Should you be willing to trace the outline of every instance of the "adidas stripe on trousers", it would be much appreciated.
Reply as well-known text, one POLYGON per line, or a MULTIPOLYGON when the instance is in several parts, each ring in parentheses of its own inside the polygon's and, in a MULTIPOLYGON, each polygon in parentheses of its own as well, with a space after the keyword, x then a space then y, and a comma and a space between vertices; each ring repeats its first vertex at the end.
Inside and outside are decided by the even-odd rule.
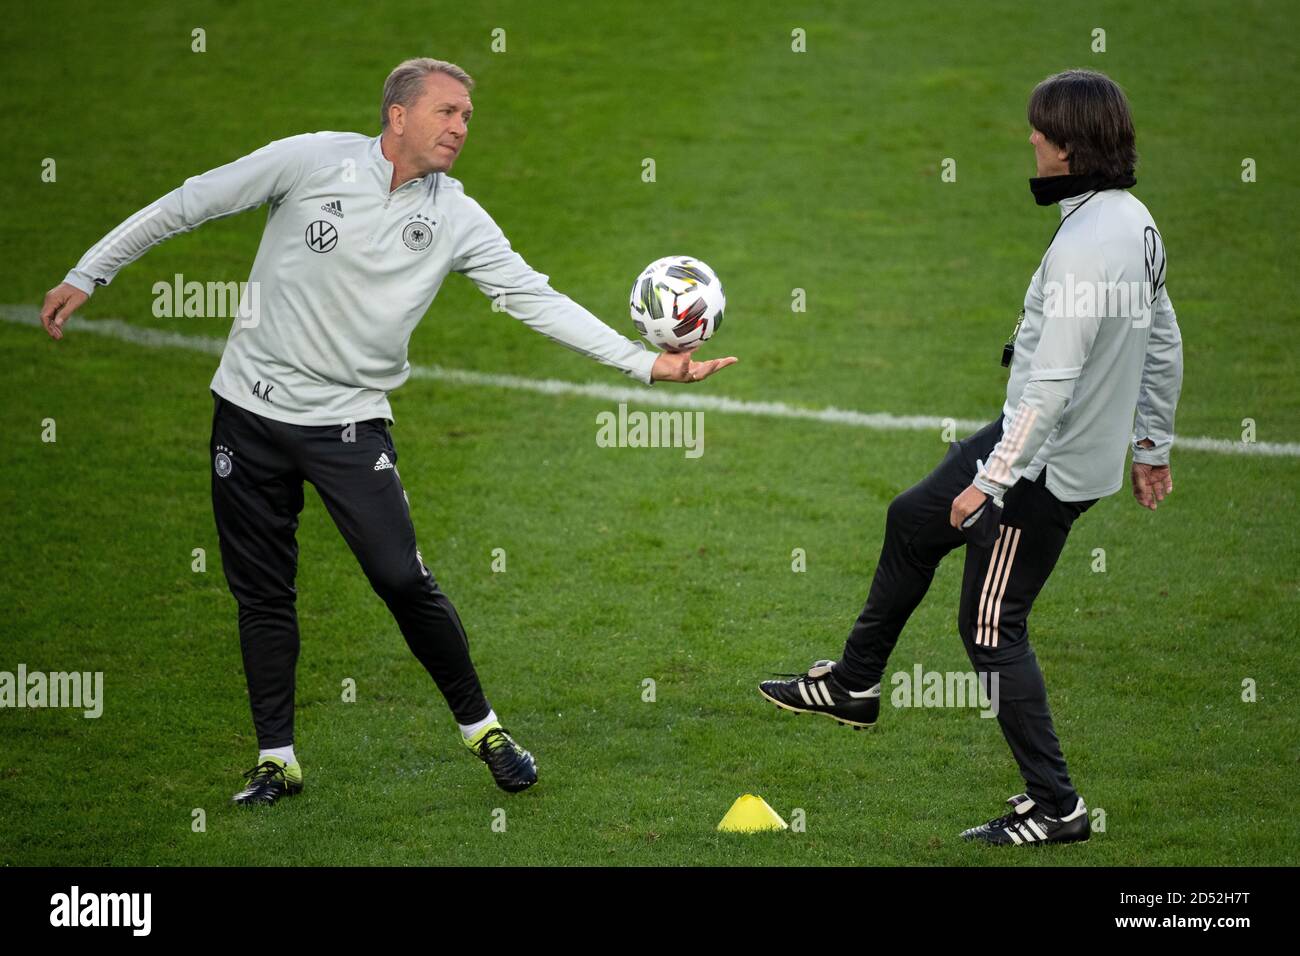
POLYGON ((1045 486, 1046 470, 1034 481, 1022 479, 1006 494, 996 542, 987 547, 968 542, 964 532, 949 525, 951 502, 973 481, 977 460, 986 460, 1002 435, 1002 418, 951 446, 945 457, 926 478, 894 499, 888 508, 884 542, 867 601, 848 638, 837 672, 849 686, 869 687, 882 680, 886 663, 906 622, 928 590, 939 563, 951 550, 967 546, 957 628, 977 674, 998 673, 997 719, 1024 777, 1028 795, 1049 812, 1070 813, 1077 799, 1051 718, 1043 678, 1028 636, 1028 617, 1034 601, 1054 568, 1074 520, 1096 502, 1060 502, 1045 486))
POLYGON ((490 709, 470 659, 467 638, 454 606, 438 586, 419 555, 408 500, 396 468, 397 454, 384 418, 357 422, 348 442, 342 425, 298 426, 251 413, 214 393, 211 440, 213 508, 226 580, 238 606, 239 637, 254 724, 260 749, 290 745, 294 737, 295 672, 300 642, 296 610, 297 530, 305 480, 314 486, 378 596, 387 604, 409 646, 446 698, 458 723, 469 724, 485 718, 490 709))

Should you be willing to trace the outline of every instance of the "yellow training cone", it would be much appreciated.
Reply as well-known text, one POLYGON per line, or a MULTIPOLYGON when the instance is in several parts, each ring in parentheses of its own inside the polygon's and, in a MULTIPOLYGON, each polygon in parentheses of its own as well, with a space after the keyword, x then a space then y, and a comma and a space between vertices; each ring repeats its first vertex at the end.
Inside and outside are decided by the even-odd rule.
POLYGON ((737 799, 717 827, 718 831, 741 832, 777 831, 787 829, 788 825, 761 797, 750 794, 745 794, 737 799))

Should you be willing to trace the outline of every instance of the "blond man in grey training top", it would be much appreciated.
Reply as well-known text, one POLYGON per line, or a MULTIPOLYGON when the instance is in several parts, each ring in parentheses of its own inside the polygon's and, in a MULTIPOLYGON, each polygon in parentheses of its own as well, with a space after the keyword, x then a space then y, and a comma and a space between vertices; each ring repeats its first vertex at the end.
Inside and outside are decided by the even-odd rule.
POLYGON ((513 250, 498 226, 448 173, 464 147, 473 109, 471 76, 454 64, 422 57, 399 64, 384 84, 380 136, 325 131, 292 136, 198 176, 133 215, 97 243, 46 297, 40 318, 51 338, 62 339, 68 318, 93 292, 158 242, 210 220, 269 203, 267 222, 249 280, 261 293, 258 313, 236 320, 211 385, 215 403, 211 439, 213 504, 225 573, 238 607, 240 643, 260 753, 235 803, 268 804, 303 789, 303 772, 294 752, 294 684, 299 638, 295 608, 296 538, 304 481, 311 482, 413 651, 447 700, 467 747, 487 764, 499 787, 519 791, 537 782, 536 761, 503 728, 479 684, 460 619, 422 559, 399 474, 388 394, 407 380, 407 342, 450 271, 463 273, 514 317, 550 338, 640 381, 697 382, 737 360, 733 357, 697 362, 688 355, 647 352, 556 291, 513 250))

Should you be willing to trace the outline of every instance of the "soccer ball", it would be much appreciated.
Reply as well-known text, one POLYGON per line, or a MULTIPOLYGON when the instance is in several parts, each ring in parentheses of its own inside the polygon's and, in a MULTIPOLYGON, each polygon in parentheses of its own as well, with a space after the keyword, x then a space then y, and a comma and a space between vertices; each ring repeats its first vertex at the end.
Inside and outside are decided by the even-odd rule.
POLYGON ((651 344, 670 352, 691 351, 713 335, 722 323, 725 300, 720 280, 706 263, 688 256, 668 256, 651 263, 634 282, 630 298, 631 317, 636 328, 651 344))

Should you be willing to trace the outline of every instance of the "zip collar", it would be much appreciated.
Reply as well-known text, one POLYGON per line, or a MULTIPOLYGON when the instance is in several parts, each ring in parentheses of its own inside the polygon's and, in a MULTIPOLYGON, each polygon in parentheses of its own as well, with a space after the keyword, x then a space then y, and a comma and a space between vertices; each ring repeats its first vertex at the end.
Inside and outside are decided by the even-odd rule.
POLYGON ((441 179, 441 174, 436 172, 403 183, 394 190, 390 190, 394 169, 393 163, 384 156, 381 145, 382 134, 371 139, 368 152, 369 158, 369 168, 377 185, 385 199, 393 198, 404 191, 414 191, 421 188, 427 193, 436 195, 436 191, 441 179))
POLYGON ((1058 201, 1062 220, 1063 220, 1085 202, 1092 198, 1096 193, 1095 189, 1092 191, 1084 192, 1077 195, 1064 198, 1058 201))

